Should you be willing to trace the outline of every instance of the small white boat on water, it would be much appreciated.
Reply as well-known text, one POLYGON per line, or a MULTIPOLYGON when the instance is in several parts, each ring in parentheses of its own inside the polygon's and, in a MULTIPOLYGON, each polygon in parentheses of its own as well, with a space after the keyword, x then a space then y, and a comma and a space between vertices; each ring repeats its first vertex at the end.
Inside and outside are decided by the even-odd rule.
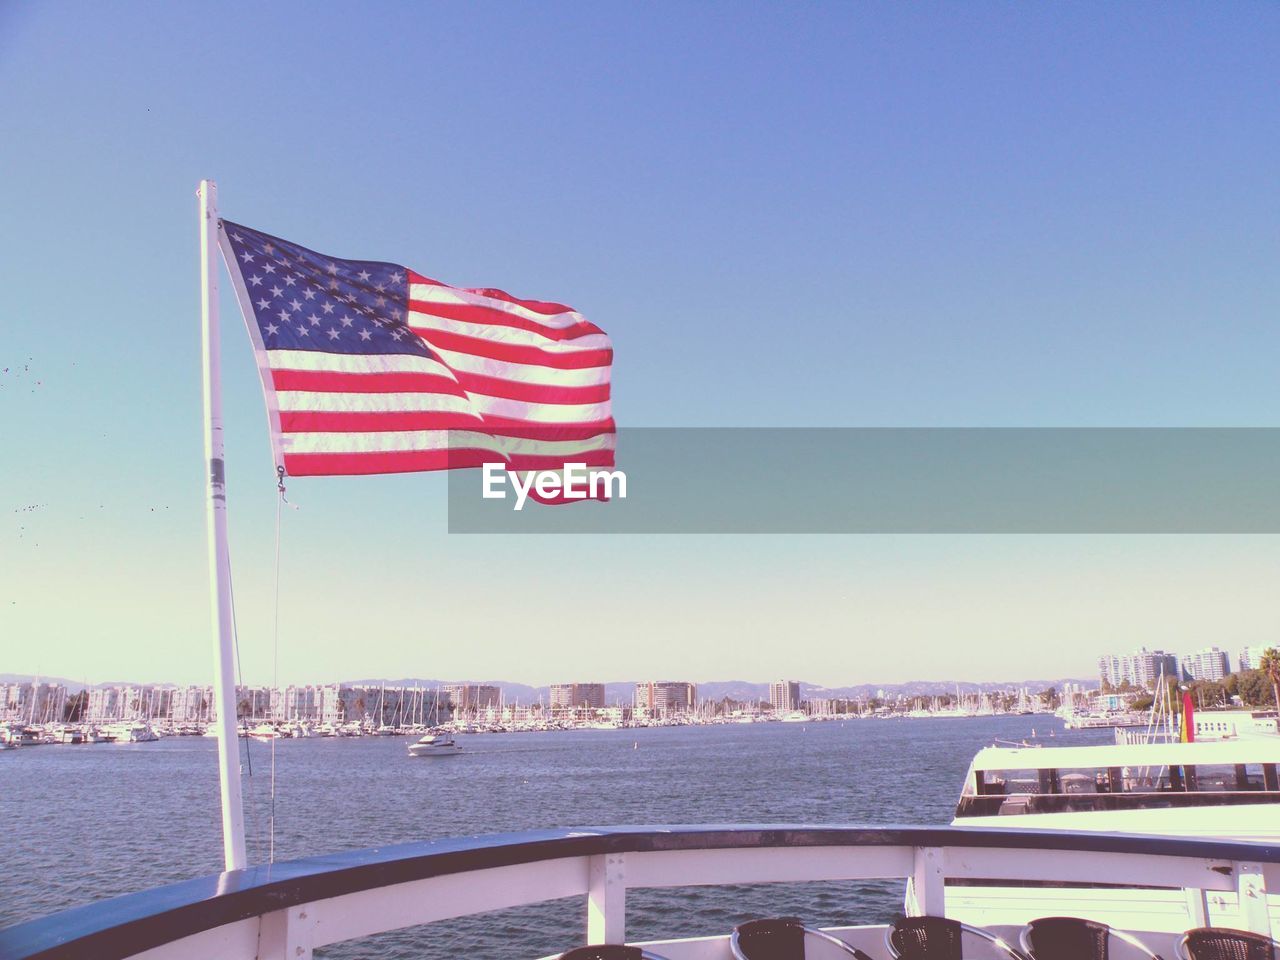
POLYGON ((455 756, 461 753, 461 747, 457 745, 451 734, 443 733, 439 734, 428 734, 414 743, 408 745, 408 751, 411 757, 426 757, 455 756))
POLYGON ((265 741, 277 739, 281 736, 280 732, 273 724, 264 722, 254 727, 248 731, 248 736, 254 739, 265 741))

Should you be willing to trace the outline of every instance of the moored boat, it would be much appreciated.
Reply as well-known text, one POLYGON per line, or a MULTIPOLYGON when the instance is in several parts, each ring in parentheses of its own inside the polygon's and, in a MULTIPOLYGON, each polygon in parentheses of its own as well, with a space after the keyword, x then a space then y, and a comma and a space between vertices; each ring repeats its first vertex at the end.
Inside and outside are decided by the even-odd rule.
POLYGON ((44 742, 39 729, 33 726, 19 723, 0 724, 0 740, 10 747, 29 746, 39 745, 44 742))
POLYGON ((46 741, 53 744, 80 744, 86 741, 84 733, 80 728, 67 724, 57 724, 46 729, 46 741))
POLYGON ((118 743, 154 742, 161 738, 150 725, 141 721, 123 721, 100 726, 100 734, 106 739, 118 743))

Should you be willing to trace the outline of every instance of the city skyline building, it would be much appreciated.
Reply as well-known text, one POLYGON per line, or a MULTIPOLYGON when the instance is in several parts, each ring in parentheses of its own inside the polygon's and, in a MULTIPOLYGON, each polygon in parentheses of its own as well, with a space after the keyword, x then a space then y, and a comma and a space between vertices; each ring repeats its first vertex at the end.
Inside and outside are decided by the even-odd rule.
POLYGON ((1210 646, 1182 657, 1182 669, 1185 676, 1195 680, 1208 681, 1218 681, 1223 679, 1231 672, 1228 653, 1215 646, 1210 646))
POLYGON ((551 710, 582 709, 603 709, 606 704, 605 683, 566 683, 552 684, 549 693, 549 706, 551 710))
POLYGON ((474 712, 500 708, 502 701, 501 689, 495 685, 464 683, 443 685, 442 690, 447 696, 455 712, 474 712))
POLYGON ((634 703, 634 709, 638 712, 643 712, 650 717, 665 717, 693 712, 696 705, 696 685, 690 682, 678 681, 643 681, 636 684, 634 703))
POLYGON ((125 685, 90 688, 83 719, 91 722, 126 719, 131 720, 147 720, 169 716, 172 709, 171 702, 175 687, 163 685, 125 685))
POLYGON ((321 689, 311 685, 300 686, 296 685, 290 685, 273 689, 270 694, 271 714, 273 718, 287 720, 307 720, 314 719, 319 710, 321 694, 321 689))
POLYGON ((1268 650, 1280 648, 1280 644, 1262 644, 1244 647, 1238 655, 1238 665, 1240 670, 1256 670, 1262 668, 1262 658, 1268 650))
MULTIPOLYGON (((290 684, 275 688, 263 685, 236 686, 237 715, 244 720, 338 725, 356 723, 390 726, 440 723, 459 715, 486 720, 502 709, 506 698, 499 684, 431 682, 427 685, 396 686, 364 683, 290 684), (438 688, 441 702, 438 711, 434 702, 438 688)), ((84 707, 74 715, 82 722, 167 721, 177 724, 210 724, 217 716, 210 684, 135 683, 86 686, 34 679, 0 682, 0 722, 56 723, 65 720, 75 698, 84 696, 84 707)), ((1115 687, 1151 688, 1162 671, 1167 678, 1220 681, 1232 671, 1232 653, 1214 645, 1183 655, 1145 647, 1127 655, 1109 655, 1098 658, 1100 678, 1115 687)), ((638 716, 659 718, 691 713, 699 708, 697 683, 682 681, 643 681, 635 683, 631 706, 638 716)), ((528 695, 526 707, 541 712, 539 693, 546 693, 549 711, 607 711, 609 685, 598 682, 553 683, 528 695)), ((799 681, 777 680, 757 685, 758 694, 746 695, 748 701, 767 698, 772 710, 786 714, 802 709, 818 712, 842 712, 847 709, 841 697, 805 704, 799 681)), ((1240 647, 1237 656, 1240 671, 1258 669, 1271 643, 1240 647)), ((1064 680, 1063 699, 1069 703, 1085 695, 1087 687, 1064 680)), ((880 687, 874 694, 881 700, 902 696, 880 687)), ((863 700, 871 696, 869 692, 855 695, 863 700)))
POLYGON ((780 712, 792 712, 800 709, 800 682, 780 680, 770 683, 769 701, 774 710, 780 712))
POLYGON ((188 685, 174 688, 170 698, 170 717, 176 723, 209 723, 215 713, 213 689, 212 685, 188 685))
POLYGON ((33 723, 47 723, 62 721, 68 697, 67 689, 64 684, 29 682, 0 683, 0 719, 33 723))
POLYGON ((1126 684, 1140 688, 1152 688, 1161 674, 1168 678, 1180 678, 1177 655, 1160 650, 1148 650, 1143 647, 1129 655, 1104 655, 1098 659, 1099 673, 1102 681, 1118 688, 1126 684))

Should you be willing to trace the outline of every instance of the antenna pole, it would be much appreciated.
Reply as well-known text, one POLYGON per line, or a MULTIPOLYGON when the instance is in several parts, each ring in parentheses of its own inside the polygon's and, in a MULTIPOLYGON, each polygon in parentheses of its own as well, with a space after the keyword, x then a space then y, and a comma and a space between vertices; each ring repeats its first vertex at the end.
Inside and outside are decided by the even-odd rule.
POLYGON ((217 713, 218 751, 225 868, 230 871, 247 867, 238 747, 230 568, 227 524, 221 390, 217 253, 219 224, 216 201, 216 183, 204 179, 198 188, 200 233, 201 314, 203 359, 204 442, 207 465, 208 501, 207 517, 212 609, 212 635, 215 659, 214 691, 217 713))

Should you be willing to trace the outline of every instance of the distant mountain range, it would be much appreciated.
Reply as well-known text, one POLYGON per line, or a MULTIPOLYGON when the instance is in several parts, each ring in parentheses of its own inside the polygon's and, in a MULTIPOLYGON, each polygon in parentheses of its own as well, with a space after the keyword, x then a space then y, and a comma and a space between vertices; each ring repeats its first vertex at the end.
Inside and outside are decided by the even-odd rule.
MULTIPOLYGON (((840 687, 830 687, 801 681, 802 699, 837 698, 860 698, 878 696, 882 692, 888 696, 928 697, 942 694, 990 692, 1015 690, 1025 688, 1035 694, 1052 686, 1060 689, 1066 683, 1097 687, 1097 678, 1063 678, 1051 680, 1027 680, 998 682, 912 681, 901 683, 869 683, 840 687)), ((430 689, 452 683, 477 683, 500 687, 507 702, 531 703, 549 698, 549 686, 535 686, 500 680, 445 680, 418 678, 377 678, 346 681, 358 685, 419 686, 430 689)), ((699 700, 720 700, 726 698, 741 701, 768 700, 770 684, 731 680, 697 683, 699 700)), ((622 702, 630 703, 634 696, 635 681, 605 683, 608 703, 622 702)), ((40 681, 65 684, 70 692, 75 692, 85 687, 109 686, 137 681, 112 681, 89 684, 64 678, 40 676, 40 681)), ((34 679, 32 675, 0 673, 0 683, 27 682, 34 679)))

